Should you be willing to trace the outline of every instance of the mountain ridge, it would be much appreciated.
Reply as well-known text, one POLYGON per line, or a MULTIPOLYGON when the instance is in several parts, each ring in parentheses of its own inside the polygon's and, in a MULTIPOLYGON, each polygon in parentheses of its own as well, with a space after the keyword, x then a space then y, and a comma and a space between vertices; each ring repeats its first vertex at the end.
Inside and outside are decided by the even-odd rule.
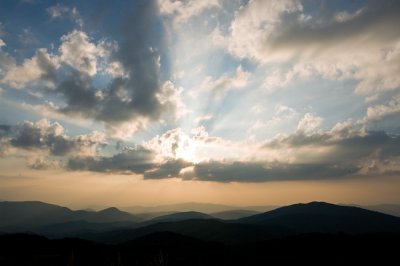
POLYGON ((348 233, 352 234, 390 232, 400 232, 400 218, 385 214, 356 207, 344 206, 323 202, 300 203, 286 206, 269 211, 236 219, 224 220, 216 218, 210 215, 198 212, 181 212, 159 216, 150 220, 141 220, 136 216, 113 207, 108 208, 95 212, 81 210, 73 211, 65 207, 38 202, 20 203, 0 202, 0 232, 24 232, 29 231, 53 237, 59 237, 68 236, 107 241, 120 235, 127 240, 146 233, 154 233, 164 231, 169 231, 191 236, 208 241, 225 241, 230 242, 260 240, 276 236, 280 236, 307 233, 348 233), (16 206, 16 215, 12 217, 12 205, 16 206), (39 211, 35 213, 32 206, 39 206, 39 211), (30 207, 28 213, 23 211, 30 207), (21 217, 25 219, 22 223, 21 217))

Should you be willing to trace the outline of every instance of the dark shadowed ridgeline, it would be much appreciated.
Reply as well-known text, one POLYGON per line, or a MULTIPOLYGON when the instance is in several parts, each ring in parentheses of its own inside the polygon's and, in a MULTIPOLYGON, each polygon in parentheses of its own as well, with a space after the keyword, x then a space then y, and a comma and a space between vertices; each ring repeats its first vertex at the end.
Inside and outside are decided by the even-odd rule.
POLYGON ((312 202, 307 204, 297 204, 279 208, 268 212, 242 218, 235 221, 240 223, 264 225, 280 225, 295 233, 308 233, 312 232, 331 233, 337 233, 341 232, 352 233, 391 232, 399 232, 400 229, 399 224, 400 218, 385 214, 356 207, 342 206, 321 202, 312 202))
POLYGON ((151 219, 152 222, 160 222, 173 221, 177 221, 193 219, 216 219, 213 216, 199 212, 189 211, 191 212, 181 212, 165 215, 164 215, 151 219))
POLYGON ((125 265, 250 265, 380 265, 399 265, 398 250, 400 234, 374 234, 364 235, 324 234, 314 234, 298 235, 282 238, 244 244, 228 245, 215 242, 207 242, 170 232, 160 232, 147 235, 128 242, 116 245, 99 244, 79 239, 50 240, 40 236, 23 234, 6 235, 0 236, 0 265, 4 266, 13 265, 50 265, 54 266, 63 265, 94 265, 98 266, 125 265))
MULTIPOLYGON (((13 211, 9 204, 1 210, 3 226, 0 231, 7 233, 0 235, 0 265, 269 265, 296 264, 303 263, 307 265, 336 265, 370 263, 377 265, 386 265, 389 261, 400 262, 397 255, 400 236, 400 218, 356 207, 341 206, 320 202, 312 202, 307 204, 296 204, 280 208, 267 212, 232 220, 222 220, 203 213, 195 212, 184 212, 161 216, 157 219, 141 222, 133 222, 131 215, 112 208, 87 214, 82 211, 76 211, 85 217, 95 217, 103 222, 98 223, 80 219, 71 221, 71 210, 53 205, 39 204, 38 212, 24 211, 23 204, 14 204, 17 208, 13 211), (17 226, 10 229, 12 223, 29 229, 20 232, 32 232, 37 234, 15 234, 17 226), (17 217, 25 217, 24 223, 17 217), (44 221, 57 222, 44 224, 44 221), (28 222, 33 223, 30 228, 28 222), (44 235, 51 238, 36 235, 44 235)), ((31 207, 38 203, 27 203, 31 207)))
POLYGON ((226 220, 232 220, 241 218, 253 215, 260 213, 259 212, 251 210, 231 210, 229 211, 225 211, 213 213, 210 215, 212 216, 219 219, 226 220))

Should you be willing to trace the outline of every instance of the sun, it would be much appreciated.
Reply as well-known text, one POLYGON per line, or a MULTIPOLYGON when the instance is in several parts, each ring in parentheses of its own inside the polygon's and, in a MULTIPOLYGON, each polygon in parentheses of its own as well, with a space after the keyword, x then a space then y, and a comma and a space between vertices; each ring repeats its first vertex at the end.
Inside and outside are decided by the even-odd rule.
POLYGON ((180 139, 178 146, 175 152, 175 158, 178 159, 182 159, 188 162, 197 163, 201 160, 200 159, 197 155, 197 145, 196 141, 188 137, 183 137, 185 138, 180 139))

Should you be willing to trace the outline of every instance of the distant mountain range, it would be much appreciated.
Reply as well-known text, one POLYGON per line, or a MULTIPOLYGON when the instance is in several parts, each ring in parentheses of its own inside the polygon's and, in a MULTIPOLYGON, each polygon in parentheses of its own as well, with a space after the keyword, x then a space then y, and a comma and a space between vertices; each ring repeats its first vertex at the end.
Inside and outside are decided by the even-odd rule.
POLYGON ((89 234, 81 237, 92 240, 108 243, 116 243, 123 242, 154 233, 167 231, 184 235, 207 241, 216 241, 226 243, 247 243, 257 241, 261 241, 273 238, 301 234, 314 233, 335 234, 339 233, 354 234, 366 234, 386 232, 400 232, 400 218, 384 214, 355 207, 342 206, 321 202, 313 202, 306 204, 297 204, 279 208, 275 210, 238 219, 226 221, 215 219, 193 219, 170 222, 161 222, 139 227, 134 229, 126 229, 107 232, 99 234, 89 234))
POLYGON ((142 221, 142 219, 134 215, 127 212, 121 211, 116 208, 108 208, 97 212, 93 211, 80 210, 74 211, 68 208, 46 203, 35 201, 29 201, 27 202, 0 202, 0 231, 7 232, 13 232, 30 231, 39 233, 53 231, 58 232, 60 228, 63 233, 82 230, 82 228, 107 229, 124 226, 128 224, 130 225, 142 221), (54 231, 49 229, 54 227, 54 231))
POLYGON ((144 206, 130 206, 120 207, 120 209, 132 213, 138 214, 167 212, 171 213, 178 212, 184 212, 193 211, 206 213, 208 214, 235 210, 249 210, 259 212, 264 212, 278 208, 279 206, 272 205, 258 206, 233 206, 220 204, 204 203, 188 202, 186 203, 172 204, 146 207, 144 206))
POLYGON ((108 208, 97 212, 80 210, 74 211, 64 207, 40 202, 0 202, 0 232, 31 232, 51 237, 59 237, 72 236, 101 242, 114 243, 128 241, 154 233, 167 231, 184 235, 207 241, 215 241, 227 243, 235 243, 259 241, 284 236, 308 233, 323 233, 334 234, 338 233, 355 234, 390 232, 400 232, 400 218, 393 216, 352 206, 342 206, 321 202, 313 202, 305 204, 296 204, 261 213, 244 210, 234 210, 216 213, 212 215, 193 211, 168 214, 145 220, 139 216, 128 213, 115 208, 108 208))
MULTIPOLYGON (((119 209, 132 213, 145 219, 150 219, 162 215, 170 214, 178 212, 184 212, 193 211, 206 213, 218 218, 220 212, 222 216, 221 219, 234 219, 242 217, 237 211, 250 211, 250 215, 262 212, 265 212, 276 209, 283 206, 274 205, 246 206, 236 206, 207 203, 203 203, 189 202, 187 203, 173 204, 154 206, 128 206, 120 207, 119 209), (231 217, 225 217, 223 212, 234 211, 239 215, 231 217)), ((389 204, 367 205, 343 204, 337 204, 343 206, 353 206, 384 213, 387 214, 400 217, 400 204, 389 204)), ((244 217, 248 214, 244 213, 244 217)))

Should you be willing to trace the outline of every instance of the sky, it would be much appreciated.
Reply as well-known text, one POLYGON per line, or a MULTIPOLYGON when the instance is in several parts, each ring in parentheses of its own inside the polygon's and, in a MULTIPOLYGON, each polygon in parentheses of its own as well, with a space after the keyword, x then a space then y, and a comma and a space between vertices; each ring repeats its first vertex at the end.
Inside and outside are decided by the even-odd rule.
POLYGON ((400 2, 395 0, 376 1, 280 0, 179 0, 83 1, 3 0, 0 7, 0 200, 39 200, 79 208, 98 205, 107 206, 156 205, 184 202, 205 202, 243 206, 250 205, 279 205, 317 200, 339 203, 373 204, 400 203, 400 29, 400 2))

